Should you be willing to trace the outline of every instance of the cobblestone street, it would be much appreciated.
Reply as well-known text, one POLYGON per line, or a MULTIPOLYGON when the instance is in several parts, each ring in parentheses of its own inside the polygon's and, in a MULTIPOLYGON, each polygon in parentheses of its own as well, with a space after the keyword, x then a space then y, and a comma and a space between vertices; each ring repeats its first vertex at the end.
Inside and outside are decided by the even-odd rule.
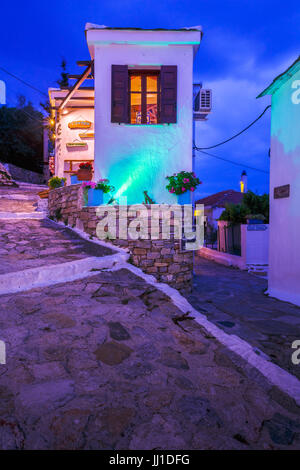
POLYGON ((240 361, 229 354, 219 343, 209 336, 192 320, 181 322, 183 329, 171 320, 182 315, 167 297, 125 269, 112 273, 100 273, 90 278, 15 295, 3 295, 1 301, 1 336, 7 343, 8 363, 1 367, 0 387, 1 401, 1 448, 50 449, 155 449, 249 449, 296 448, 300 446, 300 423, 297 407, 280 399, 280 394, 257 377, 258 383, 246 375, 252 372, 240 361))
POLYGON ((193 292, 187 296, 188 301, 198 310, 207 316, 207 318, 229 334, 236 335, 257 348, 257 353, 278 365, 300 379, 300 366, 292 364, 291 357, 294 350, 290 347, 294 340, 300 340, 300 308, 291 304, 271 298, 264 294, 267 287, 267 281, 259 277, 237 269, 226 267, 198 256, 195 259, 195 272, 193 292))
MULTIPOLYGON (((7 363, 0 366, 0 449, 281 449, 300 448, 300 421, 299 408, 294 401, 269 383, 259 372, 222 345, 195 321, 186 318, 167 296, 128 270, 117 268, 113 271, 100 270, 83 279, 1 296, 0 313, 0 339, 6 343, 7 363)), ((103 256, 112 252, 82 239, 68 229, 45 221, 1 221, 1 261, 8 270, 26 269, 31 265, 43 267, 45 262, 60 263, 93 252, 93 256, 103 256), (12 251, 17 258, 13 262, 8 260, 12 251), (54 246, 56 251, 46 252, 54 246)), ((198 306, 199 310, 213 304, 204 300, 198 306)))

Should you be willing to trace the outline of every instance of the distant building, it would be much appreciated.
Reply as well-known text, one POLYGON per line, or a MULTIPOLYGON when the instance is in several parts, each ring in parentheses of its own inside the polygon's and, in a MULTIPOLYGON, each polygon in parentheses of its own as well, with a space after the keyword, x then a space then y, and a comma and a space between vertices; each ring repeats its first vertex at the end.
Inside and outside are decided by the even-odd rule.
POLYGON ((223 191, 217 193, 198 200, 197 199, 196 204, 204 204, 204 209, 206 220, 207 226, 213 228, 211 229, 217 230, 218 226, 218 220, 220 216, 228 204, 241 204, 243 197, 243 193, 231 189, 223 191))
POLYGON ((300 57, 286 70, 277 77, 273 81, 259 96, 272 95, 271 141, 270 162, 270 230, 269 277, 268 294, 282 300, 288 301, 300 306, 300 248, 299 243, 300 227, 300 101, 300 57))

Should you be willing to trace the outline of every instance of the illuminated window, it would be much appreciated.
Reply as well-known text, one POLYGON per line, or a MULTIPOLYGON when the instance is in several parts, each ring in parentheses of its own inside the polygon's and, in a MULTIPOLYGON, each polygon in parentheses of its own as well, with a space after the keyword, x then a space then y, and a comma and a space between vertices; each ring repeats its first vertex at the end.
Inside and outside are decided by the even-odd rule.
POLYGON ((158 111, 159 107, 159 72, 145 71, 140 72, 134 71, 129 74, 130 105, 130 124, 157 124, 159 121, 158 111))

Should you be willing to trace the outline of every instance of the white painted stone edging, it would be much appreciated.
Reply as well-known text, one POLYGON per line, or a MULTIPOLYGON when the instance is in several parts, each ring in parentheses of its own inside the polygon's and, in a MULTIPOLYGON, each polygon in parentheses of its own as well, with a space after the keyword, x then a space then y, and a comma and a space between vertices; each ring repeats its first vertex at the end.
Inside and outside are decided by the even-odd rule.
POLYGON ((23 212, 0 212, 0 219, 11 220, 33 219, 44 219, 45 217, 45 213, 41 211, 40 212, 36 211, 38 212, 27 212, 29 213, 23 212))
POLYGON ((114 271, 123 268, 129 270, 133 273, 142 278, 148 283, 152 285, 167 295, 178 308, 184 313, 188 312, 195 317, 195 321, 203 327, 206 331, 212 335, 222 344, 242 358, 249 364, 255 368, 274 385, 288 395, 294 399, 296 403, 300 406, 300 381, 294 376, 273 363, 256 354, 253 347, 245 341, 235 335, 229 335, 220 328, 209 321, 206 316, 202 314, 192 307, 189 303, 177 290, 166 284, 158 282, 155 277, 144 273, 141 269, 127 263, 122 266, 118 265, 111 269, 114 271))
POLYGON ((38 287, 44 287, 64 282, 68 282, 99 274, 97 271, 92 271, 92 269, 110 269, 119 264, 124 264, 130 255, 118 253, 116 254, 100 257, 90 257, 74 261, 28 269, 0 275, 0 295, 9 294, 29 290, 38 287))

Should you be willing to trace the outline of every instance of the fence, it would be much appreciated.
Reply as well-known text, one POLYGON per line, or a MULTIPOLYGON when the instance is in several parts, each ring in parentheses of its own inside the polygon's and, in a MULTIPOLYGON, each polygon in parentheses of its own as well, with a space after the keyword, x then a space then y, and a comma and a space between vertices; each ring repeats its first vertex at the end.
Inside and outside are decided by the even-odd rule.
POLYGON ((218 230, 218 251, 220 251, 234 255, 241 256, 241 224, 230 224, 226 225, 224 224, 220 225, 219 223, 218 230))

